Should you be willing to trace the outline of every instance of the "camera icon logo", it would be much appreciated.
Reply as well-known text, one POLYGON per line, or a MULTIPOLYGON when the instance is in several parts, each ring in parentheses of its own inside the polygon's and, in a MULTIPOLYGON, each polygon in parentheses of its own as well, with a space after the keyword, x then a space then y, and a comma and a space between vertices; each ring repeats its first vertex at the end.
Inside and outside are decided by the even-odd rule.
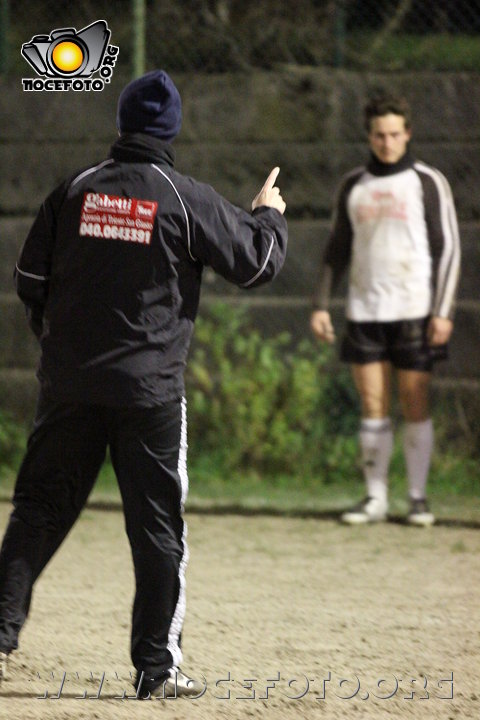
POLYGON ((99 20, 77 32, 75 28, 62 28, 51 31, 50 35, 35 35, 29 42, 22 45, 21 54, 39 75, 51 78, 82 78, 89 77, 101 67, 111 34, 104 20, 99 20))

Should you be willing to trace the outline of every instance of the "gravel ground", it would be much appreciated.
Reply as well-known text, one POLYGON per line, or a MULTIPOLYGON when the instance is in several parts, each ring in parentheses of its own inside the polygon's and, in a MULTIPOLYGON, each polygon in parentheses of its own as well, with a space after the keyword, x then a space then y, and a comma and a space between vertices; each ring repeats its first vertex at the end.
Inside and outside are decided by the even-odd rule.
MULTIPOLYGON (((153 718, 157 712, 170 720, 221 718, 326 718, 333 720, 407 718, 444 720, 480 717, 479 645, 480 530, 473 524, 439 525, 425 531, 395 523, 359 528, 345 527, 330 519, 188 514, 190 561, 187 573, 187 612, 183 642, 185 671, 204 680, 205 692, 197 699, 136 700, 130 683, 129 630, 134 577, 121 512, 86 509, 69 537, 37 583, 30 616, 21 636, 21 648, 10 657, 9 676, 0 690, 0 719, 16 720, 153 718)), ((0 531, 5 527, 10 506, 0 505, 0 531)))

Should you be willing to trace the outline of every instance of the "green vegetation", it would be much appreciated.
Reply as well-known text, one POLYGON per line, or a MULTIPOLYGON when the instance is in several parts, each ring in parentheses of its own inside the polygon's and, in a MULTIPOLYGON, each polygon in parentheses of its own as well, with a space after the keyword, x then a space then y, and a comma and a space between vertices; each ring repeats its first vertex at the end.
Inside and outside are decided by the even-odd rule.
POLYGON ((423 35, 415 34, 397 34, 389 35, 384 42, 378 41, 379 36, 371 33, 356 33, 348 36, 345 52, 349 66, 353 69, 363 69, 380 68, 384 71, 449 71, 453 72, 468 71, 477 72, 480 68, 480 37, 476 35, 455 35, 440 33, 423 35))
POLYGON ((320 476, 326 484, 333 483, 352 470, 356 452, 351 441, 356 430, 357 403, 349 378, 342 373, 331 374, 328 367, 331 362, 330 352, 306 341, 293 348, 287 332, 266 340, 257 330, 250 327, 246 311, 221 304, 211 308, 209 316, 204 316, 197 321, 195 343, 187 374, 191 455, 193 463, 207 461, 223 469, 223 474, 244 473, 253 469, 263 477, 292 476, 303 478, 320 476))
POLYGON ((0 480, 10 485, 12 478, 20 464, 26 445, 26 433, 24 428, 7 414, 0 412, 0 480))
MULTIPOLYGON (((215 2, 184 0, 180 3, 149 3, 145 42, 147 69, 164 65, 172 72, 216 73, 274 69, 280 66, 342 67, 349 70, 388 71, 444 70, 449 71, 478 71, 480 56, 480 3, 429 3, 427 8, 420 0, 384 3, 348 2, 337 0, 298 0, 294 3, 279 3, 274 0, 220 0, 215 2)), ((92 18, 105 18, 112 32, 112 42, 120 47, 117 71, 129 72, 132 64, 134 31, 131 3, 118 0, 123 10, 112 14, 111 4, 105 0, 83 0, 79 3, 63 3, 61 7, 50 2, 31 3, 24 0, 3 4, 5 17, 0 25, 0 72, 22 77, 29 69, 20 52, 21 45, 37 33, 49 33, 53 28, 75 27, 79 30, 92 22, 92 18)))
MULTIPOLYGON (((219 303, 197 319, 195 337, 186 379, 188 392, 190 503, 199 506, 209 504, 286 510, 299 509, 338 509, 364 494, 357 443, 358 409, 356 396, 347 370, 339 365, 331 349, 309 341, 294 346, 288 333, 266 339, 250 325, 246 310, 219 303)), ((457 504, 463 507, 463 513, 479 513, 480 400, 466 408, 456 408, 453 399, 449 408, 439 406, 436 413, 437 447, 432 464, 430 491, 445 507, 446 513, 457 504)), ((25 430, 4 415, 0 415, 0 477, 4 495, 9 494, 25 445, 25 430)), ((391 467, 391 493, 394 511, 403 512, 405 508, 405 472, 400 433, 398 432, 391 467)), ((106 462, 96 487, 95 496, 119 497, 111 464, 106 462)))

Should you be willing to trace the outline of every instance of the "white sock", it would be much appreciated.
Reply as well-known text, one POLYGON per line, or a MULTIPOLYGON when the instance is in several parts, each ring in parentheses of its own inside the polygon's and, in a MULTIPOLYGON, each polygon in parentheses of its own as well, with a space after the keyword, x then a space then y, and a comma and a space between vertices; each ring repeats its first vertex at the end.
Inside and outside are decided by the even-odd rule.
POLYGON ((404 432, 404 451, 407 471, 409 490, 409 494, 412 499, 421 499, 425 498, 426 486, 433 447, 433 423, 431 417, 426 420, 418 422, 406 422, 404 432))
POLYGON ((378 499, 386 503, 388 490, 388 470, 393 447, 393 433, 389 417, 378 419, 362 419, 359 434, 363 469, 367 487, 367 493, 369 497, 378 499))

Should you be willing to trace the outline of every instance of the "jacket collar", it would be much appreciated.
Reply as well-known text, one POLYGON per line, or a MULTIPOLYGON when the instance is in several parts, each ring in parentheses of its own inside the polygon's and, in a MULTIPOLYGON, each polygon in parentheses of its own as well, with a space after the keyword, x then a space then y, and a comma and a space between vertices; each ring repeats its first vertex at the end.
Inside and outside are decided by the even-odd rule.
POLYGON ((175 160, 175 150, 170 144, 149 135, 141 133, 127 133, 121 135, 112 146, 110 152, 110 157, 121 162, 144 163, 157 163, 171 165, 173 168, 175 160))
POLYGON ((411 168, 414 164, 414 160, 407 148, 407 152, 395 163, 382 163, 372 152, 367 166, 367 170, 373 175, 378 176, 387 176, 395 174, 411 168))

